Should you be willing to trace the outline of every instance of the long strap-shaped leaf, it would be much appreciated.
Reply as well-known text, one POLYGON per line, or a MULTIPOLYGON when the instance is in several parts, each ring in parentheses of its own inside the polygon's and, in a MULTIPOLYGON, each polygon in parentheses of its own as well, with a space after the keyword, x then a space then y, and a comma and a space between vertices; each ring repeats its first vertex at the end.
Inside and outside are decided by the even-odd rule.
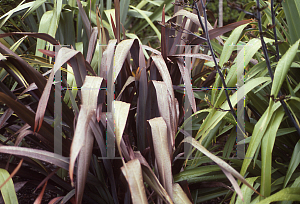
POLYGON ((161 182, 163 186, 166 190, 171 198, 173 197, 172 182, 171 160, 168 148, 167 130, 167 126, 163 118, 162 117, 158 117, 152 119, 148 121, 151 127, 151 129, 153 141, 154 150, 160 177, 161 182))
POLYGON ((69 165, 70 173, 70 178, 73 183, 73 172, 76 158, 78 157, 77 181, 76 186, 76 199, 77 203, 81 203, 82 198, 86 179, 89 167, 91 157, 94 138, 91 129, 89 125, 92 115, 95 111, 97 107, 98 94, 103 78, 99 77, 87 76, 85 80, 84 84, 81 90, 82 92, 82 104, 78 119, 72 144, 71 148, 70 159, 70 167, 69 165))
POLYGON ((29 157, 45 161, 53 164, 64 169, 68 170, 69 166, 69 159, 58 154, 53 153, 48 151, 35 149, 27 148, 23 147, 7 146, 0 146, 0 151, 1 153, 17 155, 22 156, 29 157))
POLYGON ((129 185, 130 190, 133 204, 148 204, 144 186, 142 172, 141 165, 138 159, 135 159, 130 161, 125 164, 127 168, 127 171, 124 165, 121 169, 129 185))
POLYGON ((65 48, 61 48, 58 53, 58 55, 56 59, 57 60, 53 68, 46 85, 43 92, 41 99, 40 99, 35 118, 35 121, 34 130, 37 131, 41 128, 39 127, 41 127, 45 112, 49 97, 55 73, 59 70, 61 66, 73 57, 79 53, 80 52, 71 49, 65 48))
POLYGON ((242 199, 243 201, 243 196, 239 187, 234 179, 232 179, 232 175, 234 176, 250 188, 258 194, 259 194, 244 178, 244 177, 240 175, 237 171, 224 161, 218 157, 211 153, 196 140, 192 137, 187 137, 182 141, 185 142, 189 143, 192 145, 208 157, 220 166, 220 167, 225 174, 226 171, 226 176, 231 175, 229 178, 231 183, 233 184, 233 186, 237 192, 238 194, 242 199))
POLYGON ((173 190, 174 204, 192 204, 192 203, 189 199, 186 194, 182 189, 180 185, 178 183, 174 183, 176 184, 173 184, 173 190))
MULTIPOLYGON (((14 204, 12 203, 18 204, 18 200, 16 194, 13 182, 11 178, 6 182, 6 183, 1 189, 1 194, 2 192, 3 199, 6 204, 14 204)), ((0 183, 4 183, 6 180, 6 179, 10 177, 10 174, 4 169, 0 169, 0 183)))

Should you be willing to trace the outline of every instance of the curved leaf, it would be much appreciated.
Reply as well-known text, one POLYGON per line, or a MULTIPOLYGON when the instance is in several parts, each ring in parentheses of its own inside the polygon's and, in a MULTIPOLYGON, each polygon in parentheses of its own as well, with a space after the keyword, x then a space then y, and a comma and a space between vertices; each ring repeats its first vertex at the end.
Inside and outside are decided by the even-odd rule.
POLYGON ((281 87, 284 80, 286 79, 287 73, 293 60, 296 55, 299 45, 300 39, 294 43, 283 56, 279 61, 277 65, 275 70, 273 83, 271 91, 271 95, 275 96, 276 98, 281 87))
POLYGON ((153 141, 154 150, 160 177, 163 186, 166 190, 172 199, 173 195, 172 184, 172 180, 171 160, 168 148, 167 129, 166 123, 162 117, 159 117, 148 120, 148 121, 151 127, 151 129, 153 141))
MULTIPOLYGON (((185 142, 189 143, 192 145, 208 157, 220 166, 220 167, 225 174, 226 171, 228 175, 225 176, 231 175, 235 176, 238 179, 258 194, 259 194, 244 178, 243 176, 242 176, 234 169, 228 164, 218 157, 211 153, 198 142, 198 141, 191 137, 187 137, 182 141, 185 142)), ((233 185, 238 194, 241 198, 243 201, 243 196, 241 193, 241 191, 235 180, 230 179, 230 181, 233 185)))
POLYGON ((289 166, 284 180, 284 185, 282 186, 286 187, 292 175, 298 166, 300 162, 300 142, 299 140, 295 146, 292 156, 290 160, 289 166))
POLYGON ((120 71, 123 66, 125 59, 126 59, 129 52, 133 43, 136 39, 126 39, 128 40, 124 40, 119 43, 116 48, 115 55, 116 56, 114 60, 114 66, 113 71, 114 76, 113 76, 114 81, 115 81, 120 71))
MULTIPOLYGON (((2 196, 5 203, 6 204, 18 204, 18 200, 16 194, 13 182, 11 178, 6 182, 6 183, 1 189, 2 196)), ((1 169, 0 167, 0 182, 1 184, 5 182, 8 177, 9 179, 10 175, 5 169, 1 169)))
POLYGON ((177 204, 192 204, 192 203, 189 199, 186 194, 182 189, 180 185, 178 183, 174 183, 176 184, 173 184, 173 191, 174 203, 177 204))
POLYGON ((91 128, 89 124, 94 113, 97 107, 98 94, 103 78, 91 76, 87 76, 83 85, 81 89, 82 97, 82 103, 78 118, 76 127, 72 143, 70 154, 70 165, 69 169, 71 182, 73 182, 73 172, 76 158, 78 157, 77 179, 76 186, 76 200, 79 204, 83 197, 84 188, 89 167, 93 146, 94 136, 93 136, 91 128))
POLYGON ((270 204, 271 202, 280 201, 300 201, 300 196, 299 191, 300 193, 300 188, 298 187, 296 188, 285 188, 274 194, 257 203, 258 204, 270 204))
POLYGON ((115 127, 116 140, 119 152, 121 156, 121 149, 120 145, 121 143, 122 137, 125 127, 129 111, 130 105, 131 104, 127 103, 120 101, 113 101, 113 116, 115 127))
POLYGON ((123 167, 121 167, 121 169, 129 185, 130 190, 133 204, 148 204, 143 181, 141 165, 138 159, 133 159, 135 160, 131 160, 125 164, 127 168, 123 167))
POLYGON ((160 42, 161 40, 161 33, 159 31, 147 15, 141 10, 135 7, 130 5, 130 8, 134 9, 136 11, 142 15, 143 17, 148 23, 155 32, 160 42))
POLYGON ((65 48, 64 47, 59 50, 56 60, 56 63, 55 63, 48 80, 43 92, 43 93, 40 99, 39 104, 37 109, 35 118, 34 131, 38 131, 40 128, 41 127, 45 112, 49 97, 53 81, 55 73, 59 70, 62 65, 68 61, 73 57, 79 53, 80 52, 71 49, 65 48))
POLYGON ((53 153, 48 151, 35 149, 27 148, 23 147, 7 146, 0 146, 0 152, 3 153, 15 155, 22 156, 30 157, 36 159, 51 163, 64 169, 68 170, 69 168, 69 159, 58 154, 53 153))

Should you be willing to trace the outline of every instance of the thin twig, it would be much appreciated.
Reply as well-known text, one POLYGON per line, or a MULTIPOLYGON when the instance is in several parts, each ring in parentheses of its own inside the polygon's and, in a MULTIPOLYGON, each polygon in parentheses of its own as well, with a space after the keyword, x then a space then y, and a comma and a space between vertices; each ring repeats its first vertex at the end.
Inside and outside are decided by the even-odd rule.
MULTIPOLYGON (((279 49, 277 36, 275 22, 275 12, 273 8, 274 4, 274 0, 271 0, 271 7, 272 23, 274 36, 276 51, 276 60, 278 63, 279 59, 279 49)), ((278 3, 277 7, 279 5, 278 3)))

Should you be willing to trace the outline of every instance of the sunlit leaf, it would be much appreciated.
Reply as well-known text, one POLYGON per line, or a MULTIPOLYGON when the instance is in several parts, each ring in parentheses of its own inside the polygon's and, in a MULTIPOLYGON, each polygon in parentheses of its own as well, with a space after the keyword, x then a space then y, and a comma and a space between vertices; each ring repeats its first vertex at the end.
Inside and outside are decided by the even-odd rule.
POLYGON ((121 169, 128 183, 131 193, 132 200, 133 204, 148 204, 144 186, 142 172, 141 165, 138 159, 133 159, 135 160, 131 160, 125 164, 127 168, 123 167, 121 167, 121 169))
POLYGON ((34 149, 22 147, 6 146, 0 146, 0 152, 3 153, 15 155, 31 157, 37 159, 54 164, 64 169, 68 170, 69 168, 69 159, 58 154, 57 154, 43 150, 34 149))
POLYGON ((173 191, 174 203, 177 204, 192 204, 192 203, 189 199, 186 194, 182 189, 178 183, 174 183, 176 184, 173 184, 173 191))
POLYGON ((300 201, 300 197, 299 193, 300 189, 299 187, 295 188, 285 188, 274 194, 268 197, 257 203, 258 204, 269 204, 276 201, 300 201))
POLYGON ((129 111, 130 105, 131 104, 120 101, 113 101, 113 116, 115 127, 116 140, 119 152, 120 152, 121 155, 121 149, 120 145, 123 134, 125 127, 129 111))
POLYGON ((166 123, 165 122, 162 117, 157 117, 159 118, 154 118, 148 121, 151 127, 152 136, 155 155, 159 171, 160 179, 162 183, 162 184, 172 199, 173 194, 172 185, 171 160, 168 148, 167 129, 166 123))
POLYGON ((277 96, 280 89, 284 80, 286 79, 287 71, 288 73, 291 64, 293 60, 296 55, 299 45, 300 40, 297 40, 282 57, 279 61, 275 70, 273 83, 271 91, 271 96, 272 94, 275 98, 277 96))
POLYGON ((5 203, 6 204, 13 204, 18 203, 18 201, 15 190, 14 185, 9 173, 4 169, 0 169, 0 182, 1 184, 5 182, 8 177, 9 179, 10 178, 3 187, 1 188, 1 192, 3 199, 5 203))
MULTIPOLYGON (((197 141, 194 138, 190 137, 186 137, 183 141, 191 144, 192 145, 219 165, 222 170, 227 172, 227 173, 232 175, 234 176, 254 191, 259 194, 244 178, 244 177, 240 175, 237 171, 228 164, 218 157, 211 153, 205 148, 197 141)), ((243 195, 241 193, 239 186, 234 185, 234 187, 237 192, 242 199, 243 199, 243 195)))

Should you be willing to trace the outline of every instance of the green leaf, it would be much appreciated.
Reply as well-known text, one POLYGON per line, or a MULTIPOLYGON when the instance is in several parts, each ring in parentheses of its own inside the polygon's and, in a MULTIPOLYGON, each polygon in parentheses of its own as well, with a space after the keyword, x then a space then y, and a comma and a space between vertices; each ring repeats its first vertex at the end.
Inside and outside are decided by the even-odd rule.
POLYGON ((282 2, 282 6, 284 11, 288 26, 288 32, 291 38, 291 42, 289 43, 294 44, 299 38, 300 40, 300 28, 298 25, 298 24, 300 17, 300 1, 296 0, 290 0, 288 1, 284 1, 282 2))
MULTIPOLYGON (((242 193, 244 196, 244 201, 241 200, 240 197, 238 197, 235 204, 247 204, 251 202, 251 197, 253 193, 253 191, 244 184, 243 184, 241 188, 242 193)), ((250 178, 246 178, 246 180, 252 187, 254 182, 258 177, 252 177, 250 178)))
POLYGON ((271 95, 275 96, 276 98, 281 87, 284 80, 285 80, 291 64, 297 52, 299 45, 300 39, 294 43, 279 61, 277 65, 275 70, 273 83, 271 91, 271 95))
POLYGON ((283 109, 279 109, 273 114, 272 118, 268 124, 268 127, 263 137, 261 145, 261 157, 262 165, 261 180, 261 184, 260 191, 262 195, 266 196, 266 197, 270 195, 271 191, 271 184, 272 164, 272 154, 276 136, 276 133, 281 123, 283 117, 285 113, 283 109))
POLYGON ((243 30, 248 24, 249 23, 242 25, 233 30, 229 37, 226 41, 224 45, 224 47, 222 53, 220 57, 219 66, 222 67, 224 63, 226 63, 229 59, 234 49, 235 50, 236 50, 236 46, 240 36, 243 30))
POLYGON ((298 166, 300 162, 300 142, 299 140, 295 146, 292 156, 290 160, 289 166, 284 180, 284 184, 283 187, 286 187, 292 175, 298 166))
POLYGON ((37 0, 34 2, 35 3, 31 5, 29 9, 28 7, 28 9, 22 17, 23 19, 25 18, 39 7, 45 2, 47 1, 45 0, 37 0))
MULTIPOLYGON (((220 171, 221 170, 219 166, 217 165, 211 165, 207 166, 203 166, 195 168, 189 170, 185 170, 174 176, 174 181, 177 182, 183 181, 185 180, 190 183, 191 182, 197 177, 199 177, 209 173, 214 172, 220 171)), ((218 173, 214 173, 216 174, 218 173)))
MULTIPOLYGON (((16 194, 13 182, 11 178, 10 178, 6 184, 1 188, 1 193, 5 204, 18 204, 18 200, 16 194)), ((0 182, 1 184, 5 182, 8 177, 9 179, 10 175, 5 169, 1 169, 0 167, 0 182)))
POLYGON ((204 154, 211 159, 216 163, 217 163, 222 170, 226 175, 234 187, 237 193, 241 198, 243 201, 243 196, 240 188, 237 184, 237 183, 233 178, 232 176, 234 176, 254 191, 259 194, 244 178, 242 175, 241 175, 233 168, 228 164, 218 157, 211 153, 196 140, 194 138, 190 137, 186 137, 183 141, 191 144, 192 145, 204 154))
MULTIPOLYGON (((227 113, 228 112, 217 111, 209 113, 210 117, 208 115, 197 134, 196 139, 200 137, 201 134, 202 136, 201 140, 202 140, 206 137, 209 132, 209 130, 213 129, 222 119, 227 113)), ((261 77, 250 80, 229 98, 232 104, 232 106, 236 106, 237 101, 241 100, 245 95, 257 86, 270 80, 270 78, 268 77, 261 77)), ((220 108, 224 110, 228 110, 229 108, 227 101, 225 101, 220 108)))
POLYGON ((4 25, 11 16, 15 13, 23 10, 24 9, 31 7, 35 2, 30 2, 23 4, 25 1, 25 0, 23 1, 15 8, 6 13, 0 17, 0 20, 4 18, 5 18, 5 19, 1 21, 0 26, 0 28, 4 25))
POLYGON ((296 187, 298 188, 285 188, 274 194, 257 203, 258 204, 270 204, 271 202, 280 201, 300 201, 300 196, 299 191, 300 193, 300 187, 296 187))
MULTIPOLYGON (((49 27, 51 20, 53 17, 53 10, 52 10, 44 13, 42 17, 40 22, 39 27, 38 33, 48 33, 49 29, 49 27)), ((41 49, 43 49, 45 48, 46 42, 45 41, 41 39, 37 39, 36 53, 35 54, 40 57, 44 56, 43 55, 42 53, 37 50, 41 49)))
POLYGON ((144 10, 141 10, 135 7, 130 5, 130 9, 131 8, 135 10, 143 16, 144 18, 152 28, 156 34, 159 40, 160 42, 161 40, 161 33, 159 31, 148 16, 142 11, 144 10))

